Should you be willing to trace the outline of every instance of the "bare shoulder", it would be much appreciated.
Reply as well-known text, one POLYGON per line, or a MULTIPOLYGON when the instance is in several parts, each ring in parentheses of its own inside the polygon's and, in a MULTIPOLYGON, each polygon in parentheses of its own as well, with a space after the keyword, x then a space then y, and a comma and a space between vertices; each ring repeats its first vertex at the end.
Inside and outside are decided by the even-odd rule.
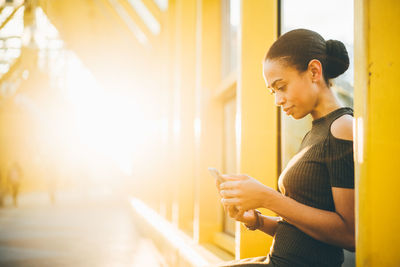
POLYGON ((347 140, 353 140, 353 118, 351 115, 347 114, 340 117, 333 122, 330 129, 332 134, 335 138, 347 140))

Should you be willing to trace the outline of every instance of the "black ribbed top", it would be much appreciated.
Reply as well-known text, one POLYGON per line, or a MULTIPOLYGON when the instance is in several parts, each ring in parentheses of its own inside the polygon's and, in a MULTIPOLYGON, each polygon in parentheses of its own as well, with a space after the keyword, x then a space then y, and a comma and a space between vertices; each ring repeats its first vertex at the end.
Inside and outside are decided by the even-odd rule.
MULTIPOLYGON (((354 115, 352 108, 342 107, 312 122, 312 128, 304 137, 298 152, 290 161, 280 176, 278 184, 282 194, 308 206, 330 211, 335 211, 331 187, 354 188, 353 141, 338 139, 331 134, 330 128, 332 123, 338 118, 346 114, 354 115)), ((294 226, 283 220, 279 222, 270 254, 271 258, 284 259, 288 266, 341 266, 344 259, 342 248, 324 243, 313 238, 304 233, 294 226)))

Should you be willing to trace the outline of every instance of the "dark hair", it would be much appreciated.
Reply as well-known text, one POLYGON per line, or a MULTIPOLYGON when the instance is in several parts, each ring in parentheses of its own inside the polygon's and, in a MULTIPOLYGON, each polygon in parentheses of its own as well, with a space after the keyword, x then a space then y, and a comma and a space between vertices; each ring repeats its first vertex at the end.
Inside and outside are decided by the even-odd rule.
POLYGON ((336 78, 347 70, 349 66, 349 59, 347 51, 343 43, 337 40, 331 40, 325 41, 323 37, 317 33, 313 31, 305 29, 297 29, 288 32, 279 37, 270 48, 265 57, 264 61, 276 59, 282 60, 294 67, 299 71, 302 72, 306 71, 311 60, 316 59, 320 61, 322 65, 324 79, 328 85, 329 83, 329 79, 336 78))

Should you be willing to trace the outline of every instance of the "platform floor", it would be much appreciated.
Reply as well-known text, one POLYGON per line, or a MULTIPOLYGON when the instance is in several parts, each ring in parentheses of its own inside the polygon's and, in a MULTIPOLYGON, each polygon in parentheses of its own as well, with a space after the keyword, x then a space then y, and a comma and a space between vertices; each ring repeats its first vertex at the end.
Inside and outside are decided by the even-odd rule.
POLYGON ((25 266, 60 266, 64 267, 71 266, 79 267, 96 266, 106 267, 111 266, 154 267, 165 266, 152 242, 142 237, 136 230, 129 204, 126 196, 115 196, 109 193, 100 193, 87 195, 70 193, 57 194, 56 204, 52 205, 47 194, 31 194, 21 195, 17 209, 13 207, 10 199, 6 199, 5 206, 0 208, 0 266, 10 266, 14 267, 25 266))

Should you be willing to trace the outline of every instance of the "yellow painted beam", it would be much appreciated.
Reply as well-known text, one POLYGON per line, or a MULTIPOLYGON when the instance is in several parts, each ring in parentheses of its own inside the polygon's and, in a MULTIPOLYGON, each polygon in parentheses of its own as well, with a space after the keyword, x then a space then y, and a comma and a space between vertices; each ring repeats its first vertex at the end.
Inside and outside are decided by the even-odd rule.
POLYGON ((162 20, 162 12, 153 0, 142 0, 146 7, 155 18, 157 21, 161 22, 162 20))
POLYGON ((4 28, 7 24, 7 23, 13 19, 15 14, 22 8, 23 8, 24 5, 23 4, 19 6, 15 6, 12 13, 6 18, 0 26, 0 30, 4 28))
MULTIPOLYGON (((145 46, 140 43, 114 9, 109 0, 96 1, 84 0, 70 0, 66 1, 41 1, 41 5, 51 21, 60 32, 61 38, 65 41, 67 49, 73 50, 93 74, 98 82, 107 90, 117 93, 126 93, 137 101, 136 106, 146 115, 155 120, 160 118, 163 109, 161 105, 162 101, 160 96, 165 88, 159 84, 159 75, 163 65, 159 56, 162 50, 163 43, 155 43, 150 46, 145 46)), ((158 164, 162 161, 163 154, 159 154, 158 145, 162 137, 146 147, 147 151, 154 151, 154 155, 144 164, 135 166, 134 174, 138 177, 138 188, 143 188, 140 193, 148 200, 150 205, 156 209, 160 206, 160 194, 148 194, 149 190, 158 189, 153 191, 159 193, 163 184, 168 184, 164 179, 161 184, 159 178, 163 174, 158 164)))
POLYGON ((73 50, 91 71, 102 85, 104 88, 123 88, 136 87, 150 76, 152 67, 148 56, 152 54, 151 48, 141 45, 131 31, 126 27, 122 27, 121 19, 103 2, 107 0, 93 2, 88 0, 52 1, 49 0, 41 4, 50 20, 60 33, 61 39, 65 42, 68 49, 73 50), (148 64, 138 64, 138 62, 148 62, 148 64))
POLYGON ((163 85, 159 88, 163 88, 162 94, 164 106, 164 116, 167 120, 167 126, 168 126, 166 139, 163 145, 164 153, 164 165, 168 182, 162 184, 162 180, 159 185, 162 185, 161 194, 160 210, 162 215, 168 220, 172 221, 172 209, 174 201, 174 187, 178 181, 174 165, 175 156, 173 123, 174 119, 173 108, 174 76, 175 53, 176 53, 175 45, 176 35, 176 0, 169 0, 169 8, 165 15, 165 21, 163 30, 161 33, 164 39, 165 46, 162 47, 162 57, 165 61, 165 65, 161 65, 163 78, 162 77, 163 85))
POLYGON ((218 222, 222 221, 221 205, 219 203, 219 197, 213 179, 208 172, 207 167, 215 167, 221 169, 222 165, 223 111, 221 102, 213 98, 215 94, 214 90, 220 84, 221 76, 221 2, 213 0, 206 0, 202 1, 197 1, 198 5, 197 10, 198 27, 197 48, 197 57, 195 69, 197 78, 196 83, 196 118, 198 118, 199 132, 195 139, 196 162, 195 169, 196 176, 195 193, 194 236, 196 241, 203 243, 212 243, 214 240, 215 233, 222 230, 222 226, 218 222))
POLYGON ((115 18, 123 27, 130 31, 132 35, 136 37, 137 41, 144 46, 149 45, 149 38, 150 34, 146 27, 143 23, 139 25, 136 23, 141 20, 137 16, 133 11, 129 12, 126 8, 126 6, 122 5, 119 0, 102 0, 102 4, 108 8, 109 12, 111 12, 115 18), (132 18, 132 13, 135 15, 132 18))
POLYGON ((400 129, 400 119, 398 115, 398 101, 400 97, 400 92, 396 85, 400 76, 400 52, 398 48, 400 23, 398 19, 400 12, 400 2, 387 0, 355 0, 355 113, 357 130, 355 148, 356 164, 356 266, 400 266, 400 233, 398 228, 400 221, 400 195, 398 191, 400 185, 397 153, 400 149, 399 133, 400 129))
POLYGON ((139 28, 146 36, 149 40, 149 43, 153 43, 157 36, 152 33, 148 26, 142 19, 140 16, 129 2, 128 0, 116 0, 120 6, 124 8, 125 12, 129 15, 129 17, 139 28))
POLYGON ((180 129, 174 141, 176 156, 175 168, 178 179, 177 185, 177 192, 175 202, 179 209, 177 211, 176 218, 179 228, 191 234, 193 233, 194 188, 194 139, 195 97, 195 70, 193 67, 196 63, 196 12, 197 4, 196 0, 176 0, 176 11, 175 16, 176 20, 175 65, 175 76, 174 91, 174 119, 180 121, 180 129))
MULTIPOLYGON (((277 171, 278 123, 277 109, 272 96, 267 93, 262 74, 262 61, 267 50, 277 37, 278 19, 278 0, 255 0, 249 1, 241 0, 242 23, 239 36, 241 36, 239 51, 237 107, 241 128, 240 146, 238 150, 238 172, 247 174, 257 179, 268 186, 275 188, 278 175, 277 171)), ((242 258, 265 255, 272 242, 272 238, 259 231, 254 232, 245 230, 243 226, 236 230, 236 258, 242 258)))

